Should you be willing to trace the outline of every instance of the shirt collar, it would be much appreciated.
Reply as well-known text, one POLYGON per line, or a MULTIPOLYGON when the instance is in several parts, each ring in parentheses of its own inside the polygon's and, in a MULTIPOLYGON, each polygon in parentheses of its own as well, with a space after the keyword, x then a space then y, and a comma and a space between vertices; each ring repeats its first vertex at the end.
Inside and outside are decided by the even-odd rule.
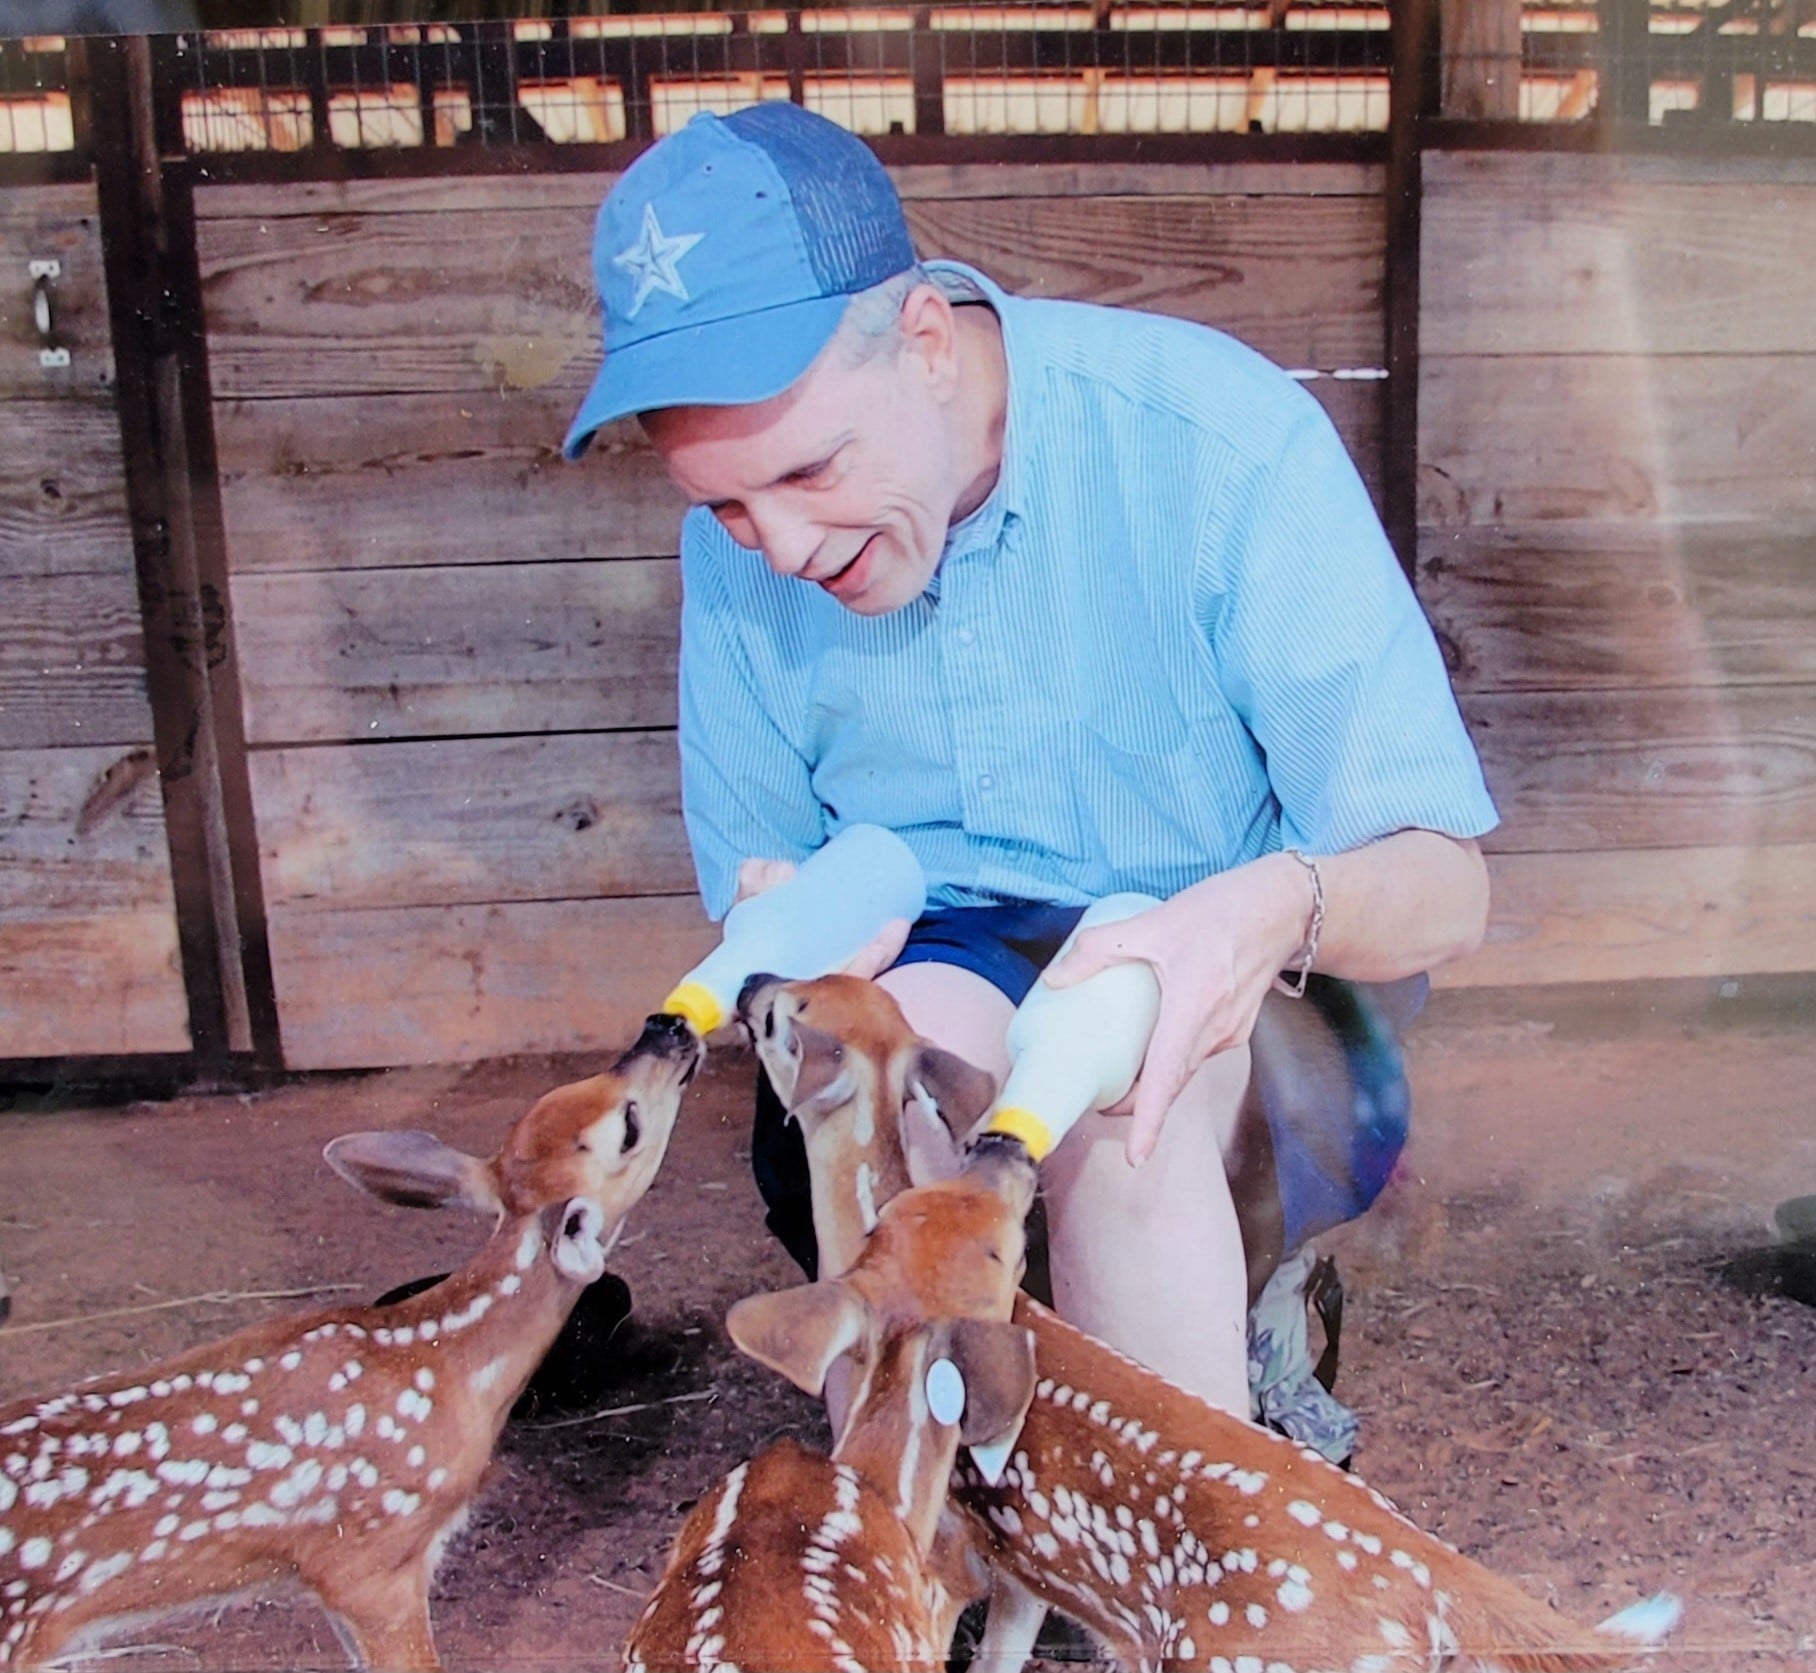
POLYGON ((1006 522, 1023 518, 1026 486, 1025 455, 1034 430, 1033 392, 1038 383, 1038 355, 1015 299, 977 269, 958 261, 929 259, 923 266, 950 296, 984 300, 995 312, 1001 329, 1007 374, 1006 406, 1003 449, 997 481, 984 503, 950 532, 947 555, 999 544, 1006 522))

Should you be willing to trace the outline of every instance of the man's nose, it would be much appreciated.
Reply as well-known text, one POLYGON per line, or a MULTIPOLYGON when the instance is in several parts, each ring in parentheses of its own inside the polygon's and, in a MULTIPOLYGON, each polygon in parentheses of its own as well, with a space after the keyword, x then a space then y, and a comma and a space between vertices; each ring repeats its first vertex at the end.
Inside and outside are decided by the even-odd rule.
POLYGON ((821 544, 821 531, 813 522, 784 507, 771 505, 761 508, 751 507, 750 513, 763 555, 774 572, 785 577, 798 577, 809 567, 821 544))

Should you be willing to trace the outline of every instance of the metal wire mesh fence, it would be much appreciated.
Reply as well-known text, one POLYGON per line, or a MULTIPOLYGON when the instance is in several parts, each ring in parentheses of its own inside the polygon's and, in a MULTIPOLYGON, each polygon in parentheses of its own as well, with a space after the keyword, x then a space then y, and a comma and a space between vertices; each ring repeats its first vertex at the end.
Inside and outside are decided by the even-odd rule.
POLYGON ((1621 124, 1650 125, 1816 122, 1816 0, 1453 0, 1443 0, 1443 114, 1554 123, 1596 118, 1621 124))
POLYGON ((701 110, 726 111, 759 99, 792 99, 864 134, 1099 134, 1359 132, 1386 128, 1390 55, 1388 6, 1360 0, 1231 4, 1035 4, 585 17, 514 23, 213 32, 184 38, 183 136, 192 150, 646 140, 670 131, 701 110))
MULTIPOLYGON (((180 145, 192 153, 644 142, 673 130, 699 110, 727 111, 760 99, 794 100, 866 135, 1090 135, 1364 133, 1387 127, 1392 54, 1387 0, 1008 0, 1004 3, 572 16, 503 22, 438 22, 194 31, 172 40, 180 145)), ((1816 0, 1441 0, 1441 115, 1558 124, 1590 120, 1638 125, 1816 123, 1816 0)), ((62 39, 0 40, 0 152, 68 150, 77 140, 62 39)))
POLYGON ((0 41, 0 153, 34 153, 70 151, 75 145, 74 118, 69 90, 66 41, 59 37, 28 37, 0 41))

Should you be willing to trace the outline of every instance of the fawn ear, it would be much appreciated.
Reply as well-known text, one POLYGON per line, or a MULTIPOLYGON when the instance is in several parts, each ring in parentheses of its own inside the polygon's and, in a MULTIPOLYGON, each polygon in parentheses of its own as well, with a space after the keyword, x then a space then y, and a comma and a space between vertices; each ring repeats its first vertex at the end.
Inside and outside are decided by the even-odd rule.
POLYGON ((963 1319, 952 1322, 946 1351, 963 1380, 963 1405, 959 1423, 960 1441, 971 1450, 987 1477, 993 1481, 1000 1475, 1001 1462, 1019 1434, 1036 1388, 1033 1332, 1009 1322, 963 1319))
POLYGON ((955 1140, 962 1139, 990 1106, 997 1090, 994 1076, 954 1054, 922 1041, 907 1079, 911 1095, 917 1087, 935 1106, 955 1140))
POLYGON ((503 1206, 488 1164, 447 1145, 427 1132, 410 1130, 352 1133, 335 1138, 324 1149, 324 1158, 337 1174, 364 1193, 400 1206, 434 1208, 458 1207, 482 1214, 500 1215, 503 1206))
POLYGON ((565 1276, 582 1285, 592 1284, 603 1274, 608 1247, 602 1236, 605 1229, 605 1214, 593 1200, 577 1196, 560 1205, 543 1210, 542 1225, 553 1263, 565 1276))
POLYGON ((832 1363, 865 1339, 870 1321, 868 1307, 859 1295, 842 1281, 831 1280, 746 1298, 733 1306, 727 1316, 727 1330, 739 1351, 776 1371, 810 1395, 821 1395, 832 1363))
POLYGON ((823 1120, 851 1099, 857 1088, 850 1064, 850 1055, 843 1042, 829 1033, 797 1020, 792 1025, 793 1035, 800 1048, 799 1065, 790 1112, 798 1121, 823 1120))
POLYGON ((923 1042, 918 1045, 905 1079, 906 1094, 901 1114, 900 1135, 910 1180, 917 1187, 955 1177, 964 1167, 960 1141, 991 1102, 996 1092, 993 1077, 953 1054, 923 1042))

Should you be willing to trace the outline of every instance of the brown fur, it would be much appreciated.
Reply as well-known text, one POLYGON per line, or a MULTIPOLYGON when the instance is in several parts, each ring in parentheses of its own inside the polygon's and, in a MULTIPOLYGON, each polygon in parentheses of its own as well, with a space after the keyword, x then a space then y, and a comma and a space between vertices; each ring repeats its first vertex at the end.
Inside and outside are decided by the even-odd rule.
POLYGON ((953 1607, 928 1559, 958 1447, 1012 1437, 1033 1394, 1032 1348, 1008 1319, 1022 1266, 1023 1220, 1033 1198, 1033 1169, 1023 1156, 984 1154, 957 1178, 899 1195, 886 1207, 864 1254, 846 1276, 739 1303, 727 1323, 740 1348, 817 1394, 833 1362, 849 1355, 858 1379, 851 1406, 830 1460, 782 1442, 728 1475, 688 1518, 661 1583, 626 1645, 626 1667, 637 1672, 686 1668, 925 1668, 942 1666, 953 1607), (949 1359, 964 1377, 965 1404, 956 1424, 935 1419, 923 1393, 932 1362, 949 1359))
MULTIPOLYGON (((1382 1497, 1316 1454, 1181 1390, 1021 1296, 1013 1317, 1033 1331, 1041 1380, 1007 1473, 995 1488, 961 1460, 953 1489, 992 1568, 1094 1630, 1121 1658, 1150 1667, 1205 1668, 1246 1655, 1297 1666, 1365 1666, 1374 1673, 1427 1667, 1435 1646, 1455 1653, 1450 1665, 1555 1673, 1626 1666, 1637 1649, 1559 1618, 1489 1571, 1411 1525, 1382 1497)), ((901 1077, 888 1068, 922 1050, 892 997, 874 984, 835 977, 776 986, 749 996, 761 1013, 745 1017, 766 1063, 798 1017, 873 1067, 851 1071, 852 1100, 818 1112, 808 1146, 823 1264, 864 1248, 864 1236, 848 1211, 859 1166, 884 1179, 905 1174, 901 1077)))
POLYGON ((38 1667, 123 1617, 157 1614, 211 1597, 299 1582, 320 1598, 360 1661, 392 1668, 437 1667, 427 1593, 441 1545, 464 1517, 508 1412, 661 1160, 699 1046, 670 1032, 649 1032, 609 1073, 547 1095, 516 1124, 491 1162, 461 1155, 423 1134, 355 1134, 329 1147, 336 1169, 374 1193, 418 1205, 458 1204, 498 1216, 495 1231, 471 1262, 442 1283, 393 1307, 341 1307, 273 1320, 140 1372, 102 1377, 59 1395, 0 1408, 0 1666, 38 1667))

